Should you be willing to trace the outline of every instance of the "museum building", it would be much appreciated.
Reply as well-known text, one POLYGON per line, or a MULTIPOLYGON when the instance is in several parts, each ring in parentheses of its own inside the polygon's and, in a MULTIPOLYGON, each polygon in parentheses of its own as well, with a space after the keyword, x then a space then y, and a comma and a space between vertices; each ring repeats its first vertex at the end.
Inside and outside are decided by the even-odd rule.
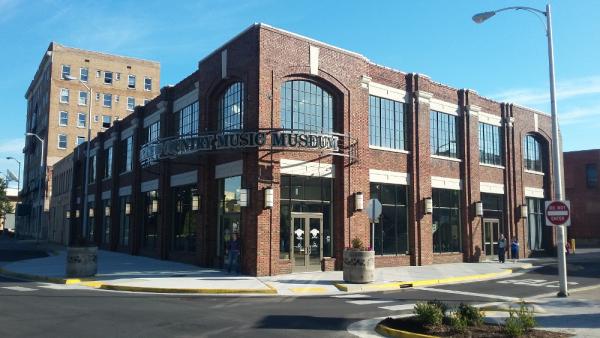
POLYGON ((543 204, 552 194, 551 119, 547 114, 510 103, 501 103, 479 96, 474 90, 450 88, 421 74, 406 73, 375 64, 364 56, 263 24, 254 24, 200 61, 197 70, 174 86, 162 87, 160 95, 94 138, 90 145, 88 182, 84 182, 86 162, 85 144, 79 146, 67 160, 73 174, 59 176, 71 182, 53 182, 69 188, 68 205, 55 205, 56 223, 65 224, 72 244, 85 236, 105 249, 220 268, 227 264, 227 244, 233 233, 239 234, 241 250, 240 261, 243 274, 263 276, 302 271, 342 269, 342 253, 356 237, 375 250, 377 267, 480 261, 496 257, 499 234, 520 239, 522 257, 554 250, 553 229, 543 226, 543 204), (365 210, 371 198, 382 203, 382 214, 372 226, 365 210), (89 216, 87 224, 83 224, 84 212, 89 216))

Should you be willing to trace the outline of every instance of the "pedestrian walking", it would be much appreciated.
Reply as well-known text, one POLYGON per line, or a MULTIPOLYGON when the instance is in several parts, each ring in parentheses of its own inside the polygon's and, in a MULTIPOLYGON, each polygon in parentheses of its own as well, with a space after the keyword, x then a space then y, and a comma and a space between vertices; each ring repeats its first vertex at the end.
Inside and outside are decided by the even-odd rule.
POLYGON ((232 233, 231 238, 227 245, 228 253, 228 273, 231 273, 233 265, 235 265, 234 271, 239 274, 240 272, 239 258, 240 252, 240 243, 237 237, 237 233, 232 233))
POLYGON ((498 241, 498 258, 500 263, 505 263, 506 245, 506 239, 503 234, 500 234, 500 237, 498 241))
POLYGON ((514 236, 511 243, 511 256, 513 260, 513 264, 519 257, 518 258, 519 253, 519 244, 518 240, 516 236, 514 236))

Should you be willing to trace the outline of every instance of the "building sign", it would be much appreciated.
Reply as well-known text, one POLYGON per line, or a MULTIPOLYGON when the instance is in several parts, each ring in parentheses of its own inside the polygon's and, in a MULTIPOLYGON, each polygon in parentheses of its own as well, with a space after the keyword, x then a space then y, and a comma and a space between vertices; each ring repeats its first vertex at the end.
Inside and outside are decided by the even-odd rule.
POLYGON ((340 136, 331 134, 322 134, 305 131, 283 130, 271 130, 267 131, 254 131, 250 132, 236 131, 225 131, 163 139, 144 144, 140 151, 140 161, 143 166, 149 166, 164 158, 170 158, 200 152, 207 152, 227 150, 238 150, 248 148, 255 148, 267 145, 274 148, 292 150, 307 150, 339 152, 339 146, 340 136))

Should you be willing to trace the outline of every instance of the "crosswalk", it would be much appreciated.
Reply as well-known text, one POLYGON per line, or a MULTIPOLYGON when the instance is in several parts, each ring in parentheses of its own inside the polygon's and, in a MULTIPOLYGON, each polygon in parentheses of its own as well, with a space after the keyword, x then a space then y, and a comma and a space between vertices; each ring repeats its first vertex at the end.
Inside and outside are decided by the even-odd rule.
POLYGON ((378 299, 366 294, 349 294, 347 295, 342 295, 332 296, 330 297, 345 300, 346 303, 356 305, 373 305, 381 309, 389 311, 408 311, 414 308, 415 304, 411 304, 401 303, 399 301, 387 299, 378 299))
POLYGON ((28 283, 27 286, 14 285, 6 286, 0 286, 0 289, 19 292, 31 292, 40 291, 41 289, 62 290, 67 290, 80 289, 80 287, 72 285, 58 284, 48 283, 44 283, 38 282, 40 283, 28 283))

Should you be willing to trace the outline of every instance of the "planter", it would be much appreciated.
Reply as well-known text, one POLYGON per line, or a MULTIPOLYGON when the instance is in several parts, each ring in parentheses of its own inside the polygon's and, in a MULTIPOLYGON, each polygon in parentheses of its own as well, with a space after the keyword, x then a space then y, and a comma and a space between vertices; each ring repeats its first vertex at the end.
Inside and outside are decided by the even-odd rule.
POLYGON ((375 271, 375 258, 374 251, 364 251, 348 249, 343 252, 343 277, 345 282, 354 283, 369 283, 374 281, 375 271))
POLYGON ((90 246, 88 247, 67 247, 67 256, 66 273, 67 277, 89 277, 94 276, 97 272, 97 246, 90 246))

